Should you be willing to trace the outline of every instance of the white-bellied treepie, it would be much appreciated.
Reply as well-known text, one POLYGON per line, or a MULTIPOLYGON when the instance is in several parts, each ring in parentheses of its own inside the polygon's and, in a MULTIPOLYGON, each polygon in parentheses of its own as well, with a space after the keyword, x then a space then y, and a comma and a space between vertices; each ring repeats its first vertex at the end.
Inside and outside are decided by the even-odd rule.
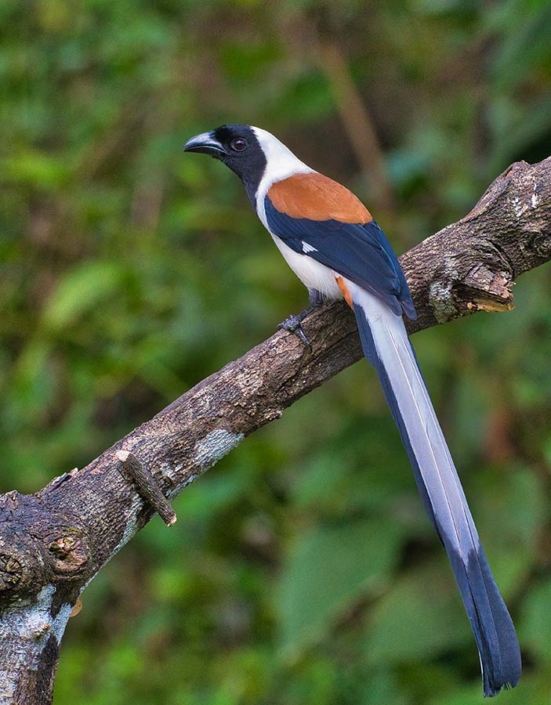
POLYGON ((447 552, 477 642, 482 671, 484 695, 493 696, 502 688, 516 686, 521 672, 520 649, 513 624, 490 569, 453 462, 427 391, 405 328, 402 315, 415 318, 416 314, 405 277, 388 240, 367 209, 348 189, 307 166, 273 135, 257 127, 229 124, 189 139, 184 151, 206 153, 220 160, 240 177, 257 214, 287 262, 308 289, 311 303, 316 303, 325 298, 344 298, 355 313, 365 356, 375 366, 387 400, 412 466, 423 503, 447 552))

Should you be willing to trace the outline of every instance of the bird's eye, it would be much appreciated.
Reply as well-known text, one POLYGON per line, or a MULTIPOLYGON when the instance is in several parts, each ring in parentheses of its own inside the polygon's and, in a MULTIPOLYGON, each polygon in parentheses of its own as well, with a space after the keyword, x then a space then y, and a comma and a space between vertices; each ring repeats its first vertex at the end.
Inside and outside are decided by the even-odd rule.
POLYGON ((238 152, 243 151, 247 148, 248 144, 246 139, 242 138, 236 138, 231 141, 230 146, 233 150, 238 152))

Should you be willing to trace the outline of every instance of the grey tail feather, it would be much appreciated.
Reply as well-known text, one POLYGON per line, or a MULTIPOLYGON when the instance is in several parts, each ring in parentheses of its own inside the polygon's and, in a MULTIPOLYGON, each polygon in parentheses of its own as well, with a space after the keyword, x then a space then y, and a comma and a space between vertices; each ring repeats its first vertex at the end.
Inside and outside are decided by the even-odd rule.
POLYGON ((482 671, 484 696, 494 696, 503 688, 514 687, 520 678, 521 668, 520 649, 513 623, 491 572, 454 465, 427 391, 402 319, 377 298, 351 282, 346 281, 352 295, 363 348, 367 359, 375 366, 387 400, 412 466, 419 492, 427 512, 447 552, 478 647, 482 671))

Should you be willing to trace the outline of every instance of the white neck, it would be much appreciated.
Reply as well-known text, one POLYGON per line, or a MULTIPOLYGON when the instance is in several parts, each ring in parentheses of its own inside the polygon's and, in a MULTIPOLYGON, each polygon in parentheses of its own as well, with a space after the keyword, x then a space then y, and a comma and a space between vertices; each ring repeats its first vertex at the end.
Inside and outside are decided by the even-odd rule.
POLYGON ((264 199, 269 189, 274 183, 299 173, 310 173, 314 171, 294 155, 286 146, 270 133, 260 128, 251 127, 266 157, 267 165, 263 176, 257 189, 256 200, 257 213, 263 222, 265 221, 264 208, 264 199))

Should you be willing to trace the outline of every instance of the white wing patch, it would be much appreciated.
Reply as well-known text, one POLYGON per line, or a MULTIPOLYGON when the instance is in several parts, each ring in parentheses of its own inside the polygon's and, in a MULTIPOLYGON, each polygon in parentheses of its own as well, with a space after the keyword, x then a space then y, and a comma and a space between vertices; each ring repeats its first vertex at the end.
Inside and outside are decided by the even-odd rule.
POLYGON ((304 253, 317 252, 317 248, 316 248, 312 246, 308 243, 304 241, 302 243, 302 250, 304 253))

